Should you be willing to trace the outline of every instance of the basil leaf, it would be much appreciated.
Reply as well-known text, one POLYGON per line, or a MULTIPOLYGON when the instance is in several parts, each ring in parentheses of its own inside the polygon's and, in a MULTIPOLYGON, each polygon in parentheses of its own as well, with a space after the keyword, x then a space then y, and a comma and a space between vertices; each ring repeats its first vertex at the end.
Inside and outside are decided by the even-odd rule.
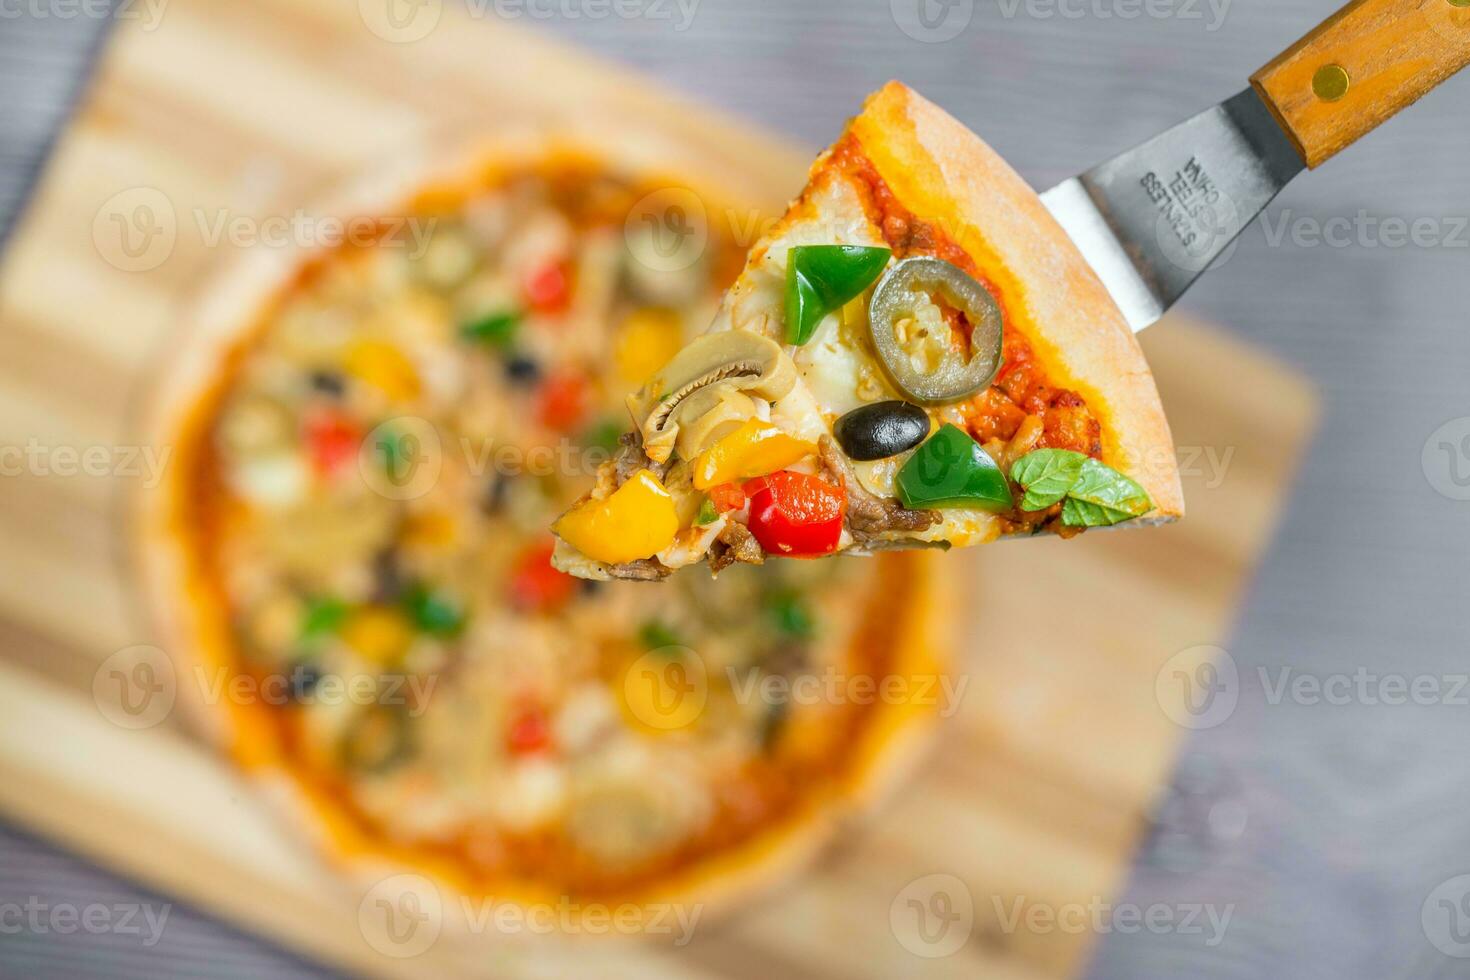
POLYGON ((423 632, 440 636, 455 636, 462 630, 465 624, 465 616, 460 606, 447 596, 433 592, 420 584, 408 591, 403 600, 406 611, 417 628, 423 632))
POLYGON ((1089 457, 1082 465, 1078 479, 1067 492, 1067 498, 1063 505, 1062 520, 1065 525, 1080 527, 1107 526, 1141 516, 1153 508, 1153 504, 1145 490, 1130 478, 1089 457))
POLYGON ((1060 501, 1077 482, 1088 456, 1074 451, 1061 449, 1040 449, 1025 454, 1012 465, 1010 477, 1025 489, 1025 495, 1020 505, 1021 509, 1028 512, 1042 510, 1060 501))
POLYGON ((521 314, 516 311, 502 311, 488 314, 475 320, 469 321, 462 325, 460 331, 462 337, 467 340, 477 341, 503 350, 509 349, 514 340, 522 319, 521 314))

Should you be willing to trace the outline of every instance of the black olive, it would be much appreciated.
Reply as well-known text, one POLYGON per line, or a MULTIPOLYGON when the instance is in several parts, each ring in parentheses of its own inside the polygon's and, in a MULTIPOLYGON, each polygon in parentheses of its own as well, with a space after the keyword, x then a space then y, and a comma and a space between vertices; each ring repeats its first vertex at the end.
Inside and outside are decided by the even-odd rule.
POLYGON ((927 413, 918 406, 898 400, 891 400, 866 405, 853 410, 839 418, 834 427, 834 434, 845 453, 853 460, 865 461, 887 458, 915 447, 925 439, 930 429, 930 421, 927 413))
POLYGON ((378 705, 353 716, 340 742, 344 761, 350 768, 373 772, 383 772, 405 761, 412 753, 413 747, 409 715, 405 709, 378 705))
POLYGON ((781 697, 769 703, 766 713, 761 721, 758 738, 762 750, 768 752, 773 749, 786 728, 790 706, 787 698, 781 697))
POLYGON ((313 371, 310 376, 310 384, 314 391, 335 397, 339 397, 345 392, 345 381, 340 373, 324 369, 313 371))
POLYGON ((514 355, 505 361, 505 369, 508 377, 515 382, 525 384, 533 383, 541 377, 541 369, 535 360, 522 355, 514 355))
POLYGON ((323 672, 317 664, 311 661, 300 661, 292 666, 289 675, 291 698, 298 703, 309 699, 322 677, 323 672))
POLYGON ((505 505, 509 494, 512 480, 510 475, 503 473, 497 473, 490 479, 481 499, 481 510, 490 516, 499 513, 505 505))
POLYGON ((374 557, 372 567, 373 577, 372 596, 375 602, 390 603, 397 600, 405 590, 405 584, 396 553, 393 548, 385 548, 374 557))

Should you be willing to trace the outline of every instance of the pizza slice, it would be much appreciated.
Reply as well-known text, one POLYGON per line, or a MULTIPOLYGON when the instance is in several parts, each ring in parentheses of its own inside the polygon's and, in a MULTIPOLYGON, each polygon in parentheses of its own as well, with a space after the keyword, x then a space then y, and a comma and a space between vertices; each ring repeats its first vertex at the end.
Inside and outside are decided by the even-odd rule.
POLYGON ((974 134, 930 102, 895 81, 874 94, 835 144, 817 158, 804 191, 753 249, 708 332, 685 347, 628 400, 633 426, 615 457, 601 468, 596 488, 555 522, 557 567, 583 577, 657 579, 682 566, 706 560, 714 573, 734 563, 901 548, 965 546, 1044 531, 1069 536, 1091 527, 1168 521, 1182 514, 1182 495, 1168 426, 1143 352, 1101 283, 1026 183, 974 134))

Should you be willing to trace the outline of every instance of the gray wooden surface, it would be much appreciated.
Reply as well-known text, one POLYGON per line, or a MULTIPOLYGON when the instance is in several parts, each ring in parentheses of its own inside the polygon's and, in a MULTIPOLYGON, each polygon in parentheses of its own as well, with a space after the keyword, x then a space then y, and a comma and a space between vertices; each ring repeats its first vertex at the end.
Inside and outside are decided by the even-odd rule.
MULTIPOLYGON (((1469 570, 1470 444, 1470 185, 1464 177, 1470 142, 1470 78, 1459 78, 1331 164, 1291 186, 1225 265, 1185 300, 1185 307, 1271 349, 1313 377, 1324 395, 1324 428, 1305 464, 1282 533, 1252 590, 1236 635, 1198 639, 1227 646, 1236 672, 1221 675, 1220 699, 1198 719, 1152 840, 1138 857, 1122 901, 1171 913, 1176 927, 1134 928, 1126 910, 1101 914, 1092 978, 1206 977, 1381 978, 1470 976, 1464 943, 1470 854, 1470 688, 1460 689, 1470 664, 1469 570), (1181 922, 1194 905, 1232 914, 1221 941, 1181 922), (1422 220, 1417 242, 1404 243, 1387 219, 1422 220), (1312 235, 1334 220, 1332 244, 1312 235)), ((596 5, 557 0, 550 18, 520 18, 660 77, 671 87, 754 118, 818 147, 832 136, 858 96, 890 77, 903 78, 974 126, 1038 186, 1046 186, 1238 90, 1249 73, 1337 6, 1332 0, 1159 0, 1145 8, 1168 16, 1122 17, 1145 6, 1126 0, 807 0, 693 0, 693 19, 681 30, 683 15, 592 18, 596 5), (911 12, 917 1, 957 35, 945 41, 921 40, 911 12)), ((9 217, 106 21, 30 15, 0 21, 0 221, 9 217)), ((177 907, 161 942, 149 949, 117 936, 0 936, 0 974, 80 975, 110 969, 150 975, 293 973, 306 967, 177 907)), ((132 889, 20 834, 0 831, 0 898, 37 894, 54 902, 132 894, 132 889)))

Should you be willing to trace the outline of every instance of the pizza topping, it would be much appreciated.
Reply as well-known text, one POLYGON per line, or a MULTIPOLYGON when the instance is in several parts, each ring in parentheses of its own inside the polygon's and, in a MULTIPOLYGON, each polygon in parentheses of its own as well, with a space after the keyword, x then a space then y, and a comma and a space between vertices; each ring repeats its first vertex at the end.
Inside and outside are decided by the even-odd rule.
POLYGON ((1027 490, 1020 506, 1026 511, 1041 510, 1060 502, 1062 524, 1073 527, 1107 526, 1144 516, 1154 505, 1144 489, 1132 479, 1091 457, 1070 450, 1040 449, 1022 456, 1011 468, 1012 478, 1027 490))
POLYGON ((528 304, 535 312, 551 315, 563 312, 569 304, 571 295, 569 266, 564 260, 549 260, 528 270, 523 286, 528 304))
POLYGON ((716 575, 725 568, 736 563, 759 565, 764 562, 765 552, 748 527, 736 520, 728 520, 720 531, 709 553, 709 562, 712 575, 716 575))
POLYGON ((629 561, 613 565, 608 568, 609 576, 615 579, 634 581, 660 581, 670 574, 671 570, 654 558, 629 561))
POLYGON ((898 400, 890 400, 861 406, 838 418, 833 430, 835 437, 849 458, 860 461, 868 461, 892 457, 913 448, 924 440, 929 433, 931 423, 927 412, 917 406, 898 400))
POLYGON ((777 343, 757 333, 738 329, 707 334, 690 343, 657 372, 645 387, 629 399, 629 408, 642 434, 645 452, 655 463, 669 460, 682 425, 694 422, 698 414, 709 411, 721 400, 711 392, 694 399, 695 395, 715 386, 750 397, 773 401, 787 394, 797 382, 796 367, 777 343))
MULTIPOLYGON (((337 598, 328 596, 313 598, 307 602, 301 616, 299 635, 301 640, 311 642, 336 632, 346 619, 349 611, 348 604, 337 598)), ((295 604, 290 602, 285 608, 294 613, 295 604)), ((262 611, 267 612, 276 607, 265 607, 262 611)))
POLYGON ((509 585, 510 601, 513 607, 521 611, 545 613, 554 611, 562 607, 576 591, 576 579, 552 567, 553 544, 537 543, 528 546, 520 553, 512 568, 509 585))
POLYGON ((822 319, 861 294, 882 272, 893 253, 888 248, 845 245, 808 245, 792 247, 788 253, 786 269, 785 303, 786 343, 803 346, 813 335, 822 319))
POLYGON ((1087 457, 1082 454, 1066 450, 1052 449, 1039 449, 1026 454, 1013 463, 1010 471, 1012 479, 1025 490, 1020 506, 1022 510, 1030 512, 1043 510, 1061 501, 1075 484, 1081 474, 1082 464, 1087 457))
POLYGON ((1001 364, 1003 318, 998 301, 984 286, 953 264, 927 255, 903 259, 888 271, 875 289, 868 312, 874 348, 893 381, 905 394, 924 404, 943 404, 961 400, 990 385, 1001 364))
POLYGON ((899 472, 896 480, 900 498, 909 507, 944 508, 973 507, 998 512, 1008 511, 1013 505, 1013 497, 1005 475, 993 459, 973 438, 952 424, 946 424, 916 451, 899 472))
POLYGON ((355 714, 349 722, 340 743, 343 762, 351 770, 361 770, 373 773, 381 773, 406 761, 411 755, 410 721, 407 711, 395 706, 373 705, 355 714))
POLYGON ((942 516, 934 509, 908 509, 896 498, 878 496, 866 490, 853 472, 851 466, 832 438, 823 436, 819 444, 819 453, 822 464, 832 481, 843 487, 848 499, 847 522, 848 528, 860 543, 867 544, 870 536, 891 531, 915 531, 924 530, 940 522, 942 516))
MULTIPOLYGON (((624 433, 619 437, 618 446, 613 458, 614 482, 613 486, 621 486, 640 470, 647 469, 658 479, 663 480, 669 467, 668 463, 653 463, 644 451, 640 434, 635 431, 624 433)), ((601 481, 602 475, 601 471, 598 477, 601 481)))
POLYGON ((745 506, 746 500, 744 492, 735 483, 726 483, 709 487, 707 491, 708 501, 718 513, 725 513, 742 510, 745 506))
POLYGON ((676 312, 666 307, 643 307, 631 313, 621 326, 616 337, 614 360, 620 376, 631 384, 640 385, 648 380, 677 354, 683 339, 683 327, 676 312))
POLYGON ((413 625, 421 632, 437 636, 450 637, 460 634, 465 624, 464 611, 459 603, 446 594, 418 584, 407 591, 403 598, 403 604, 413 625))
POLYGON ((505 360, 504 365, 505 374, 512 383, 518 385, 533 385, 541 379, 541 367, 535 359, 524 355, 513 355, 505 360))
POLYGON ((350 613, 340 628, 340 636, 356 654, 368 663, 379 666, 389 666, 399 662, 413 641, 413 629, 403 612, 392 607, 364 606, 350 613))
POLYGON ((680 525, 676 504, 669 492, 650 470, 639 471, 605 499, 590 499, 564 514, 552 528, 566 542, 588 557, 612 565, 649 558, 673 542, 680 525))
POLYGON ((406 355, 395 344, 374 340, 362 340, 353 344, 346 353, 344 366, 347 374, 378 390, 392 401, 406 401, 418 396, 420 389, 420 380, 417 371, 406 355))
POLYGON ((836 550, 841 535, 846 507, 846 494, 843 488, 811 475, 785 470, 754 479, 745 485, 750 507, 748 529, 766 552, 789 557, 813 557, 829 554, 836 550))
POLYGON ((508 750, 514 755, 521 755, 539 752, 549 748, 552 743, 552 731, 544 708, 536 704, 528 704, 521 707, 511 719, 506 731, 506 741, 508 750))
POLYGON ((467 322, 460 329, 461 336, 465 339, 481 343, 500 350, 509 350, 513 346, 521 321, 520 312, 512 310, 505 310, 490 313, 467 322))
POLYGON ((537 412, 539 421, 551 429, 562 432, 573 432, 580 426, 586 415, 588 398, 588 385, 585 376, 579 372, 567 370, 552 374, 543 381, 537 393, 537 412))
POLYGON ((686 401, 682 414, 693 421, 681 426, 675 443, 677 456, 686 460, 695 460, 707 449, 726 438, 747 422, 756 421, 759 409, 755 401, 744 393, 724 384, 715 384, 695 392, 686 401))
POLYGON ((774 424, 755 418, 749 418, 697 457, 693 466, 693 484, 696 489, 704 490, 724 484, 765 475, 787 467, 814 453, 816 449, 812 444, 796 439, 774 424))

